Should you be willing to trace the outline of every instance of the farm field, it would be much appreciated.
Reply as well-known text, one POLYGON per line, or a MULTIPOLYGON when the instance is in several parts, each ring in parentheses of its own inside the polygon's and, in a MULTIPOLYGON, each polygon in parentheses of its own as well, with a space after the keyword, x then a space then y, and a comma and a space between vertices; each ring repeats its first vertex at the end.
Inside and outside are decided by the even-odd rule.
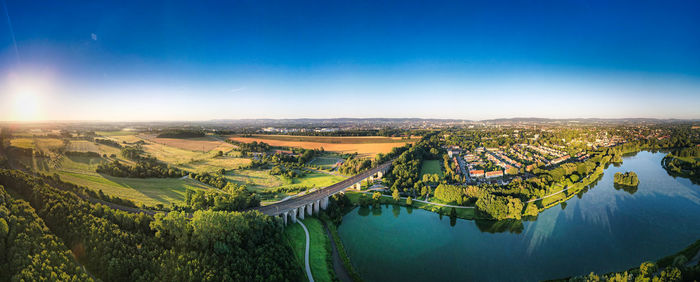
POLYGON ((98 153, 102 155, 105 154, 109 156, 113 154, 120 157, 120 149, 113 147, 84 140, 71 140, 67 148, 67 151, 86 152, 94 152, 98 153))
POLYGON ((249 162, 240 159, 225 161, 213 161, 209 160, 220 150, 231 156, 238 156, 238 152, 230 152, 234 147, 233 145, 217 140, 212 137, 193 138, 189 139, 163 138, 156 138, 152 135, 136 134, 132 132, 127 132, 131 134, 119 135, 115 134, 108 137, 120 143, 124 142, 133 143, 141 141, 145 142, 142 149, 147 153, 161 161, 177 166, 184 169, 199 171, 212 171, 211 168, 217 165, 223 165, 219 168, 233 169, 249 162))
POLYGON ((407 143, 416 141, 419 139, 403 140, 400 138, 370 136, 372 137, 347 137, 303 136, 271 135, 254 135, 250 137, 231 136, 229 139, 240 142, 249 143, 254 141, 267 143, 273 146, 290 147, 295 147, 307 149, 319 149, 323 148, 325 151, 329 151, 341 153, 357 153, 364 156, 373 156, 379 153, 388 153, 395 147, 400 147, 407 143))
POLYGON ((85 172, 57 171, 62 180, 83 186, 86 186, 94 190, 102 190, 105 194, 131 200, 137 203, 152 206, 159 204, 169 206, 173 203, 182 203, 185 198, 185 193, 186 189, 201 190, 208 190, 212 188, 194 181, 189 181, 185 179, 175 178, 122 178, 85 172))
MULTIPOLYGON (((144 204, 150 206, 161 204, 168 207, 173 203, 181 203, 184 199, 186 189, 203 190, 214 189, 206 185, 189 179, 169 178, 122 178, 99 174, 95 172, 98 165, 112 160, 110 158, 74 156, 63 156, 59 158, 24 157, 20 161, 37 171, 50 174, 57 173, 62 180, 95 190, 102 190, 105 194, 131 200, 138 204, 144 204)), ((124 163, 131 164, 129 160, 119 159, 124 163)), ((99 145, 108 149, 115 149, 118 155, 118 150, 107 146, 99 145)), ((88 146, 79 142, 76 146, 88 146)))
POLYGON ((15 147, 29 149, 35 148, 35 146, 34 142, 32 138, 14 138, 10 140, 10 145, 15 147))
POLYGON ((441 165, 439 160, 425 160, 422 162, 421 171, 421 177, 425 174, 438 174, 441 178, 443 177, 443 173, 441 165))
POLYGON ((100 131, 94 132, 98 135, 108 137, 114 136, 118 136, 135 135, 139 133, 135 131, 125 130, 121 130, 119 131, 100 131))
POLYGON ((10 140, 11 147, 12 146, 20 148, 35 149, 40 150, 44 152, 48 152, 52 149, 59 148, 63 146, 63 140, 55 138, 14 138, 10 140))
POLYGON ((185 170, 192 171, 200 173, 207 172, 211 173, 223 168, 227 170, 237 169, 244 165, 248 165, 252 162, 251 159, 235 157, 231 156, 222 156, 224 157, 219 157, 199 160, 192 162, 178 165, 177 167, 185 170))
POLYGON ((64 141, 60 139, 54 138, 36 138, 34 141, 35 146, 40 150, 44 152, 47 152, 53 149, 56 149, 61 147, 64 145, 64 141))
MULTIPOLYGON (((260 134, 256 135, 253 135, 249 138, 257 138, 269 140, 287 141, 294 142, 311 142, 320 143, 343 144, 363 144, 386 143, 405 143, 409 140, 405 140, 400 137, 367 136, 309 136, 287 135, 271 135, 260 134)), ((409 141, 415 141, 419 139, 415 137, 409 141)), ((231 136, 234 137, 241 137, 239 136, 231 136)))
POLYGON ((131 134, 111 135, 102 135, 103 137, 101 138, 106 138, 114 140, 121 144, 123 142, 130 143, 134 143, 143 140, 140 136, 133 132, 129 133, 131 134))
POLYGON ((100 152, 100 149, 97 143, 92 142, 85 140, 71 140, 67 148, 67 151, 86 152, 100 152))
POLYGON ((187 163, 205 159, 209 159, 214 157, 215 152, 212 151, 208 152, 197 152, 178 148, 162 144, 157 143, 147 142, 143 147, 144 151, 154 157, 161 161, 175 165, 182 165, 187 163))
POLYGON ((208 137, 192 138, 185 139, 177 138, 153 138, 148 140, 153 142, 181 149, 193 151, 206 152, 214 150, 218 151, 220 150, 224 152, 229 151, 235 147, 234 145, 218 140, 212 137, 206 136, 208 137))

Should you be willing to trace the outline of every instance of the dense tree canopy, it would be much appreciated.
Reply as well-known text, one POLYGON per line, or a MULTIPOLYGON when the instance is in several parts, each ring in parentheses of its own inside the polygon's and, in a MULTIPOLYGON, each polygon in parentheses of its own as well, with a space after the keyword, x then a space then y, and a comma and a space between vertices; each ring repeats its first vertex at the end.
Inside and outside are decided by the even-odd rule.
POLYGON ((245 281, 298 281, 302 278, 300 270, 294 262, 291 251, 282 238, 282 225, 280 221, 256 212, 197 211, 190 218, 181 211, 157 215, 155 219, 143 214, 131 214, 111 209, 99 204, 91 204, 71 193, 51 187, 39 179, 15 170, 0 170, 0 185, 13 188, 16 193, 27 199, 49 228, 73 253, 80 262, 97 278, 108 281, 120 280, 139 281, 220 281, 224 280, 245 281))

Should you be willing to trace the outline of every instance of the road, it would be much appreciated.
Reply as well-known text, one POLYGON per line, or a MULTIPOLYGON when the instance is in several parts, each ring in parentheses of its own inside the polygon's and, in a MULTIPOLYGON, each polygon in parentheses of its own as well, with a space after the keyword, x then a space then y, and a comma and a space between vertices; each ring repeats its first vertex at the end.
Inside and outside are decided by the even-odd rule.
POLYGON ((381 171, 392 165, 393 159, 381 165, 361 173, 325 188, 319 189, 313 192, 281 202, 265 206, 255 208, 252 210, 257 210, 267 215, 277 215, 283 212, 299 207, 303 206, 330 196, 346 189, 352 185, 361 181, 366 178, 375 174, 380 171, 381 171))

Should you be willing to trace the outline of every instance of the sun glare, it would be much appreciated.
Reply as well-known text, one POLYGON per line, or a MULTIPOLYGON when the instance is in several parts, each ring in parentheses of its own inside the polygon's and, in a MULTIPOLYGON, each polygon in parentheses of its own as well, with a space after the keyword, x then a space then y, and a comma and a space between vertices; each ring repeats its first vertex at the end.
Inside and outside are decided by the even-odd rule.
POLYGON ((37 95, 30 93, 17 93, 14 98, 13 111, 13 119, 19 121, 29 121, 38 120, 40 116, 39 101, 37 95))
POLYGON ((49 79, 42 75, 36 75, 32 76, 26 75, 12 75, 8 77, 7 86, 10 86, 5 89, 9 95, 5 101, 9 104, 10 119, 17 121, 36 121, 44 118, 42 108, 42 97, 48 94, 49 88, 49 79))

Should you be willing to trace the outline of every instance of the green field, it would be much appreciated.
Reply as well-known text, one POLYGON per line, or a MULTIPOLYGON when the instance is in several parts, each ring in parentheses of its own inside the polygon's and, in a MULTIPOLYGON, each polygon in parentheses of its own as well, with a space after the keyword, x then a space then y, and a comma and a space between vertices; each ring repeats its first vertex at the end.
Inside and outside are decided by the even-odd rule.
POLYGON ((319 166, 320 166, 325 169, 328 169, 334 166, 338 161, 342 161, 344 159, 333 157, 316 157, 309 162, 310 165, 319 166))
MULTIPOLYGON (((313 277, 315 281, 333 281, 334 275, 330 258, 331 254, 330 247, 330 242, 320 220, 313 217, 308 217, 302 221, 306 226, 309 232, 310 238, 309 261, 313 277)), ((305 273, 304 253, 305 251, 305 233, 301 226, 290 222, 286 228, 285 233, 303 272, 305 273)))
POLYGON ((425 174, 438 174, 441 178, 443 177, 443 173, 441 165, 439 160, 425 160, 422 162, 421 171, 421 176, 425 174))
POLYGON ((207 190, 211 188, 194 180, 173 178, 122 178, 99 174, 95 172, 97 165, 111 160, 100 157, 96 158, 90 157, 75 157, 63 156, 57 167, 52 167, 50 158, 39 158, 35 157, 22 161, 30 164, 33 169, 45 173, 51 174, 56 173, 65 181, 89 188, 96 191, 102 190, 105 194, 131 200, 138 204, 144 204, 150 206, 161 204, 168 206, 172 203, 180 203, 184 201, 185 192, 187 188, 197 190, 202 189, 207 190))
POLYGON ((124 130, 120 131, 100 131, 94 132, 98 135, 108 137, 113 136, 117 136, 134 135, 138 134, 138 132, 132 131, 127 131, 124 130))
MULTIPOLYGON (((244 170, 238 170, 227 172, 225 178, 230 181, 239 184, 246 184, 249 190, 260 192, 270 189, 285 188, 295 188, 306 187, 310 189, 326 187, 341 181, 345 179, 345 177, 317 172, 306 172, 306 176, 299 178, 295 178, 291 181, 283 176, 269 174, 269 170, 257 170, 248 169, 244 170)), ((280 192, 271 197, 264 198, 264 201, 275 201, 280 200, 290 195, 297 194, 280 192)))
POLYGON ((10 140, 11 147, 12 146, 21 148, 32 149, 36 147, 32 138, 14 138, 10 140))
POLYGON ((200 190, 208 190, 212 189, 205 185, 191 180, 175 178, 125 178, 113 177, 96 173, 60 171, 58 173, 62 180, 83 186, 86 186, 94 190, 102 190, 105 194, 131 200, 139 204, 144 204, 150 206, 161 204, 165 206, 169 206, 173 203, 182 203, 185 198, 185 193, 187 189, 200 190))
POLYGON ((192 162, 179 165, 177 167, 185 170, 192 171, 200 173, 207 172, 211 173, 223 168, 227 170, 237 169, 244 165, 250 164, 251 160, 246 158, 242 158, 230 156, 226 156, 218 157, 214 157, 210 158, 197 160, 192 162))
POLYGON ((269 174, 269 170, 259 170, 248 169, 244 170, 238 170, 227 173, 225 177, 229 180, 239 184, 247 184, 251 188, 255 190, 263 190, 267 188, 303 186, 313 188, 320 188, 332 185, 345 179, 345 177, 317 172, 306 172, 306 176, 299 178, 295 178, 292 183, 282 176, 272 175, 269 174))

